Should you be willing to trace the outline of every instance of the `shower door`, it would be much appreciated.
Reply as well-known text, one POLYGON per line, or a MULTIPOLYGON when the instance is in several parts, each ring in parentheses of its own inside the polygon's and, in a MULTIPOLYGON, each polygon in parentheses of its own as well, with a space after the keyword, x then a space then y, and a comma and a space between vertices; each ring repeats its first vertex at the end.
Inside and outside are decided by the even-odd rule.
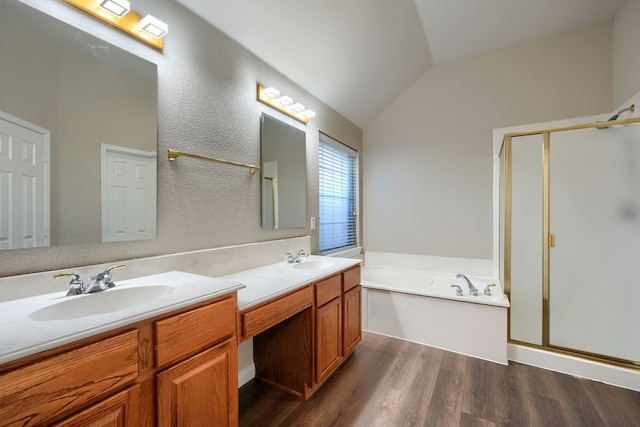
POLYGON ((549 254, 549 346, 585 354, 632 362, 640 361, 640 257, 640 125, 635 124, 617 128, 599 129, 593 128, 551 133, 549 143, 549 230, 551 234, 549 254))

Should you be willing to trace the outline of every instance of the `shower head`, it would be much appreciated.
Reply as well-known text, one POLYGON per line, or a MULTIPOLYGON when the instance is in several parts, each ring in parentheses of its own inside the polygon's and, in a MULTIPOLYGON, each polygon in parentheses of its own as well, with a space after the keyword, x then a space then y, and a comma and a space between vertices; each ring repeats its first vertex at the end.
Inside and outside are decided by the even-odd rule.
MULTIPOLYGON (((632 106, 623 109, 619 111, 607 120, 608 122, 617 120, 620 115, 628 111, 629 112, 633 113, 635 110, 635 104, 630 105, 632 106)), ((606 126, 596 127, 598 129, 608 129, 612 127, 609 125, 604 125, 606 126)))

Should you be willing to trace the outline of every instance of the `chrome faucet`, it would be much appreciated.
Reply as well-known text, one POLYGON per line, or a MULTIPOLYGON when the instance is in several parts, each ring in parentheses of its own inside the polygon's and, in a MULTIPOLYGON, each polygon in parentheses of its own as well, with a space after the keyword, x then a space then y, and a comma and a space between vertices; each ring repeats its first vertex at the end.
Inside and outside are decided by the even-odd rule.
POLYGON ((91 276, 91 282, 83 292, 84 293, 91 293, 103 291, 109 288, 116 287, 112 280, 112 276, 111 271, 114 269, 122 268, 126 265, 122 264, 107 268, 104 272, 96 274, 91 276))
POLYGON ((297 254, 293 255, 292 253, 288 252, 287 253, 288 257, 286 262, 290 264, 294 263, 298 263, 302 262, 301 257, 308 257, 309 255, 307 252, 306 254, 302 248, 301 250, 299 250, 297 254))
POLYGON ((468 277, 463 274, 459 274, 455 277, 465 280, 467 284, 469 291, 469 295, 473 296, 477 296, 478 294, 478 290, 472 283, 468 278, 468 277))
POLYGON ((66 296, 78 295, 103 291, 109 288, 116 287, 112 280, 111 270, 117 269, 125 267, 124 263, 107 268, 104 272, 91 276, 91 283, 85 288, 84 283, 79 274, 75 273, 62 273, 54 274, 52 278, 56 279, 64 277, 72 277, 69 286, 70 288, 66 296))

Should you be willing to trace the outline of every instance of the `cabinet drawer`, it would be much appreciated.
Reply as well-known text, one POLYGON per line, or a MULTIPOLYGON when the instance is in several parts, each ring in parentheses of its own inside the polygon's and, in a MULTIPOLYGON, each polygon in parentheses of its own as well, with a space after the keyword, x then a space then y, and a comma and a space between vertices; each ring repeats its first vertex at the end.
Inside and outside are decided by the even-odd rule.
POLYGON ((315 288, 316 306, 319 307, 323 305, 337 297, 341 295, 342 291, 342 278, 340 274, 336 275, 318 282, 315 284, 315 288))
POLYGON ((192 353, 205 348, 223 339, 234 335, 236 327, 235 323, 236 301, 235 297, 229 297, 217 302, 155 322, 154 327, 156 339, 156 366, 159 367, 192 353))
POLYGON ((57 423, 52 427, 95 427, 99 426, 103 427, 114 426, 137 426, 141 425, 138 415, 141 409, 137 406, 141 387, 137 386, 121 392, 98 403, 93 405, 81 412, 64 420, 63 422, 57 423))
POLYGON ((62 413, 67 413, 91 400, 107 394, 138 377, 138 331, 134 330, 62 354, 45 359, 0 375, 0 425, 37 425, 46 424, 48 420, 59 417, 62 413))
POLYGON ((355 287, 360 284, 361 280, 361 270, 359 265, 355 267, 342 273, 343 275, 343 291, 345 292, 355 287))
POLYGON ((299 312, 313 304, 313 295, 311 286, 308 286, 267 304, 254 309, 250 309, 244 312, 240 313, 241 337, 245 339, 252 337, 299 312))

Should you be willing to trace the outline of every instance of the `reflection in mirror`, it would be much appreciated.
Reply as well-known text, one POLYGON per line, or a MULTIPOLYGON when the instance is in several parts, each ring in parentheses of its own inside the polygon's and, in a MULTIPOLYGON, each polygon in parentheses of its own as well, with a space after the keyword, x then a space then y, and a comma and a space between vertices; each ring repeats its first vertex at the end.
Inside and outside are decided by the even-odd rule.
POLYGON ((306 224, 306 136, 305 132, 269 116, 263 113, 261 121, 262 175, 262 228, 267 229, 304 228, 306 224))
POLYGON ((72 245, 125 240, 154 239, 156 231, 157 66, 111 45, 15 0, 0 1, 0 57, 3 63, 0 78, 0 249, 7 249, 53 245, 72 245))

